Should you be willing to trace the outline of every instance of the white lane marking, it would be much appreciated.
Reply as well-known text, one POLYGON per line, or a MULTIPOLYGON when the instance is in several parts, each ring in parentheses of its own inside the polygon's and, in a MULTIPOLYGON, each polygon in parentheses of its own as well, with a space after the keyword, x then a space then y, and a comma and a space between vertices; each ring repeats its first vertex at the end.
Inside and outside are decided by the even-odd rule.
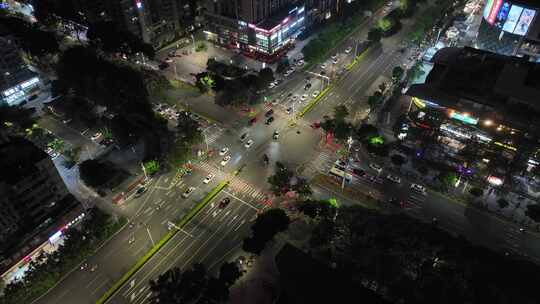
POLYGON ((144 214, 146 214, 152 210, 152 207, 148 207, 143 213, 144 214))
POLYGON ((156 210, 154 209, 146 216, 150 216, 155 213, 156 210))
POLYGON ((231 226, 229 225, 233 224, 233 222, 237 219, 238 215, 237 213, 229 222, 228 226, 231 226))
POLYGON ((247 221, 245 219, 241 221, 239 225, 237 225, 237 227, 233 230, 236 231, 247 221))
POLYGON ((91 294, 95 294, 96 293, 103 287, 107 284, 109 280, 108 279, 104 279, 92 292, 91 294))
POLYGON ((88 288, 99 278, 100 278, 101 274, 100 273, 96 273, 98 274, 88 282, 90 283, 87 283, 85 287, 88 288))

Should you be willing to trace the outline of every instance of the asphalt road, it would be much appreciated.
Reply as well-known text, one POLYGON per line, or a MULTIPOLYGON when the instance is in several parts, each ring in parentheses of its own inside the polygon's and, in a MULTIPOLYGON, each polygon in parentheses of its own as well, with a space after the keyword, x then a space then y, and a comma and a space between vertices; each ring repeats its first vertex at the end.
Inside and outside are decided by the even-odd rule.
MULTIPOLYGON (((337 104, 346 104, 360 109, 365 106, 366 92, 381 75, 389 75, 392 68, 404 59, 396 51, 400 46, 401 32, 397 38, 390 39, 379 47, 372 48, 352 70, 340 76, 341 80, 323 100, 305 118, 298 121, 296 126, 289 127, 294 116, 287 113, 286 109, 291 106, 292 100, 282 98, 274 108, 275 121, 269 125, 264 124, 266 107, 261 108, 255 126, 247 126, 248 119, 235 114, 225 130, 222 125, 211 126, 204 132, 210 149, 218 150, 227 145, 231 159, 225 166, 221 165, 222 156, 217 155, 205 162, 195 165, 194 175, 186 177, 178 184, 174 184, 174 174, 165 174, 154 180, 145 195, 127 202, 136 212, 132 219, 135 224, 133 228, 125 228, 87 262, 91 265, 98 265, 97 271, 76 270, 37 303, 92 303, 116 281, 138 259, 151 247, 152 239, 156 241, 167 232, 167 221, 175 220, 185 213, 221 180, 231 177, 231 172, 245 165, 239 176, 232 179, 231 185, 208 205, 184 230, 180 232, 123 287, 114 296, 109 303, 143 303, 147 301, 149 292, 146 282, 173 266, 186 267, 195 262, 202 262, 213 270, 221 262, 235 255, 242 238, 249 232, 249 221, 253 219, 257 209, 263 208, 271 197, 268 191, 267 177, 272 174, 274 161, 282 161, 308 177, 327 171, 337 157, 334 152, 320 149, 321 131, 308 127, 312 122, 320 121, 324 115, 330 115, 337 104), (219 212, 216 203, 225 195, 233 199, 230 205, 219 212), (245 132, 255 142, 247 149, 239 138, 245 132), (197 187, 188 199, 181 198, 181 194, 190 186, 197 187), (209 172, 216 176, 209 185, 202 184, 202 180, 209 172), (264 166, 261 159, 265 153, 270 159, 270 166, 264 166), (281 132, 278 140, 271 139, 275 130, 281 132)), ((381 192, 407 200, 406 212, 418 218, 428 219, 437 216, 440 225, 452 231, 464 234, 472 240, 491 247, 503 244, 510 250, 525 251, 534 257, 539 251, 537 235, 529 233, 516 233, 515 228, 486 214, 457 204, 443 197, 430 193, 425 197, 411 196, 407 184, 395 185, 384 182, 382 186, 364 185, 359 181, 350 186, 363 187, 367 191, 379 187, 381 192)), ((286 82, 269 92, 272 99, 281 96, 310 94, 321 87, 321 80, 315 80, 311 74, 297 71, 286 82), (304 90, 307 76, 312 78, 312 89, 304 90)), ((365 38, 367 26, 337 48, 342 51, 353 42, 365 38)), ((352 60, 352 54, 345 54, 340 50, 337 67, 326 67, 337 71, 352 60)), ((320 65, 311 70, 320 73, 320 65)), ((191 108, 197 113, 197 103, 191 108)), ((333 77, 338 72, 330 72, 333 77)))

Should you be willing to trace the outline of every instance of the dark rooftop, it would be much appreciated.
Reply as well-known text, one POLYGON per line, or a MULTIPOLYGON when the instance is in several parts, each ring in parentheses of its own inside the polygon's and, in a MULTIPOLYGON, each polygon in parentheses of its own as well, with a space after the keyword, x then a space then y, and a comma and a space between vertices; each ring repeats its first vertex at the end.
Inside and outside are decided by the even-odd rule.
POLYGON ((298 9, 304 5, 302 4, 296 3, 292 3, 281 10, 277 13, 270 17, 258 23, 256 27, 267 30, 271 30, 272 29, 281 23, 285 18, 289 16, 289 12, 294 9, 295 9, 295 7, 298 9))
POLYGON ((4 182, 11 185, 15 184, 23 178, 37 170, 34 164, 49 156, 45 152, 40 149, 31 142, 23 138, 17 137, 10 137, 8 142, 0 142, 0 182, 4 182))
POLYGON ((280 284, 282 287, 282 292, 277 304, 302 303, 308 303, 312 304, 321 303, 346 303, 371 304, 388 303, 382 299, 372 291, 361 286, 355 286, 351 280, 351 276, 330 268, 299 249, 287 243, 276 256, 275 260, 280 274, 280 284))
POLYGON ((526 105, 540 112, 540 83, 539 79, 540 71, 540 65, 526 61, 526 59, 500 55, 471 48, 451 48, 440 49, 433 57, 434 66, 427 77, 425 83, 412 85, 406 94, 429 100, 445 106, 451 107, 463 99, 475 102, 496 109, 509 103, 526 105))

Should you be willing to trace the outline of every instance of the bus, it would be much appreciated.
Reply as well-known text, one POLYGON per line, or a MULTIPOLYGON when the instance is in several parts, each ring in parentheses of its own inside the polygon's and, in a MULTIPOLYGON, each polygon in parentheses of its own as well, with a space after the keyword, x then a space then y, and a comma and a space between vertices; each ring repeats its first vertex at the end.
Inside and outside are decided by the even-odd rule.
POLYGON ((352 175, 348 173, 346 173, 342 170, 339 169, 335 167, 333 167, 329 172, 330 175, 339 179, 340 180, 342 180, 344 177, 345 175, 345 180, 348 184, 349 183, 352 181, 352 175))

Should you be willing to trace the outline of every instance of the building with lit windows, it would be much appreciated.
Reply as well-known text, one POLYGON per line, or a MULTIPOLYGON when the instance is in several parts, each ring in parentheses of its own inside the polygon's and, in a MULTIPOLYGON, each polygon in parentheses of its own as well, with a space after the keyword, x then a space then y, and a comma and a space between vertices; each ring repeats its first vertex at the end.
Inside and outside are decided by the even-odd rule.
POLYGON ((306 15, 304 3, 299 1, 269 0, 241 0, 237 1, 214 1, 207 13, 208 22, 205 32, 207 39, 221 45, 231 48, 240 50, 246 55, 262 61, 272 62, 281 57, 294 42, 295 38, 306 28, 306 15))
POLYGON ((4 32, 0 34, 0 104, 6 104, 11 106, 21 104, 28 100, 31 96, 39 91, 40 81, 38 76, 35 72, 31 71, 22 59, 20 51, 16 44, 15 39, 4 32))
POLYGON ((540 1, 536 0, 487 0, 484 7, 482 18, 475 43, 475 47, 500 54, 516 56, 522 57, 526 56, 533 61, 540 61, 540 15, 540 1))
POLYGON ((8 137, 2 134, 0 129, 0 272, 4 280, 4 271, 48 240, 52 241, 59 235, 59 231, 80 214, 80 204, 68 191, 54 164, 49 155, 24 138, 8 137))
MULTIPOLYGON (((502 55, 466 47, 462 48, 449 47, 440 50, 432 57, 433 67, 423 83, 411 85, 406 94, 411 97, 409 117, 413 126, 427 129, 436 134, 441 145, 450 155, 459 155, 460 151, 472 143, 478 144, 477 149, 481 146, 487 156, 483 160, 487 163, 503 155, 506 163, 523 163, 539 162, 528 158, 537 145, 537 140, 540 136, 540 122, 538 118, 540 111, 540 65, 523 58, 502 55)), ((505 169, 509 166, 501 166, 505 169)), ((493 181, 497 178, 492 176, 493 181)))
MULTIPOLYGON (((194 1, 184 0, 94 0, 90 1, 84 0, 68 0, 73 10, 77 15, 75 21, 88 25, 102 21, 112 21, 118 29, 127 31, 138 37, 143 41, 151 44, 155 47, 159 47, 174 40, 178 36, 185 32, 186 28, 193 22, 196 9, 189 5, 196 5, 194 1)), ((56 5, 66 5, 66 1, 57 0, 56 5)))

